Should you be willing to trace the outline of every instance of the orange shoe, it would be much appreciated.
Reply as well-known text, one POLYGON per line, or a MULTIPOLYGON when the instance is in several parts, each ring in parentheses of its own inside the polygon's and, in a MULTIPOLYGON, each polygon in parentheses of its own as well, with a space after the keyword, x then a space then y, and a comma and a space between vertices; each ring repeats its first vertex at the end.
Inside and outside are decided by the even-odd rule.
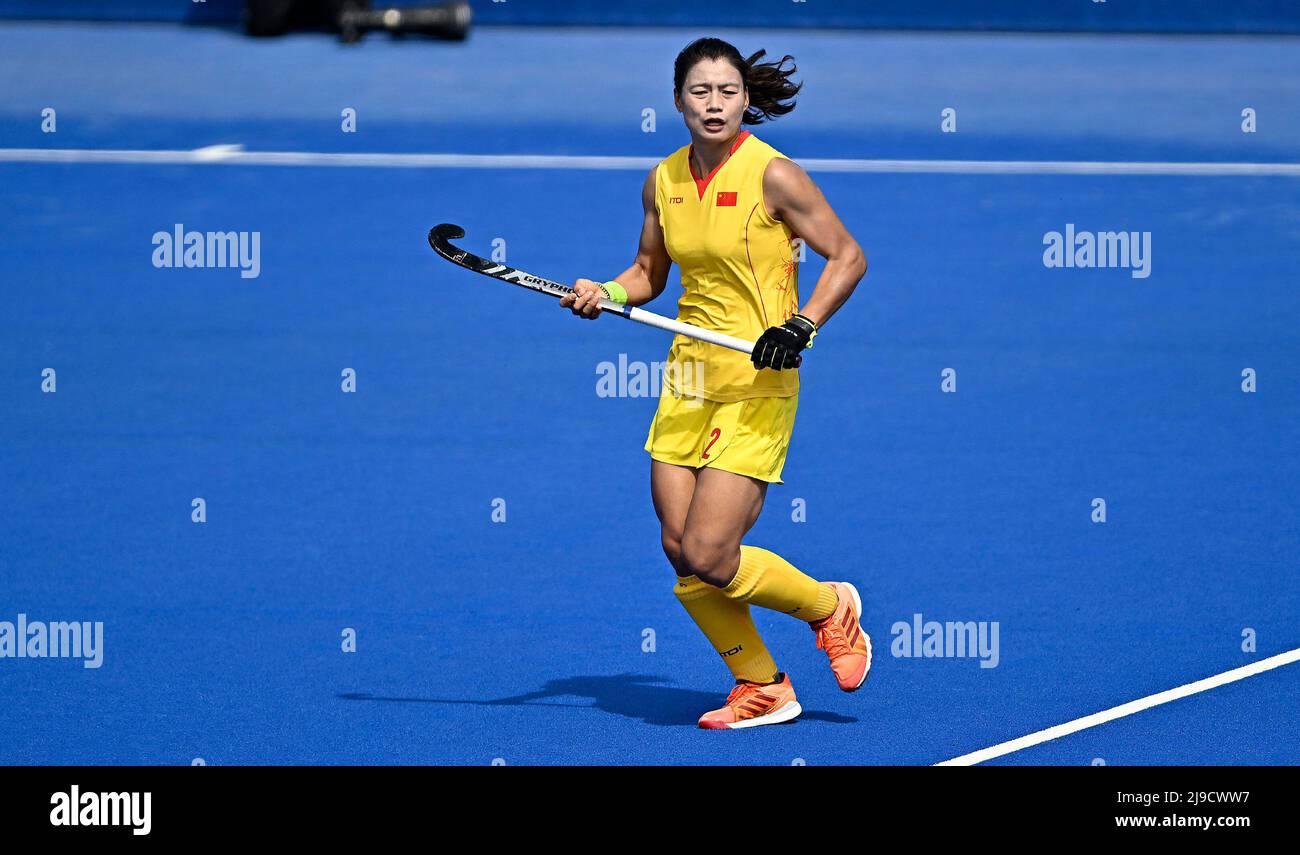
POLYGON ((705 713, 698 721, 699 727, 705 729, 738 729, 785 722, 794 719, 802 712, 788 675, 783 673, 780 681, 770 684, 762 684, 739 681, 729 694, 726 703, 722 708, 705 713))
POLYGON ((858 591, 852 584, 844 582, 828 582, 838 595, 838 603, 834 612, 826 618, 810 623, 817 636, 817 646, 827 653, 833 671, 840 688, 848 693, 857 690, 866 680, 870 669, 872 652, 870 637, 860 626, 861 602, 858 591))

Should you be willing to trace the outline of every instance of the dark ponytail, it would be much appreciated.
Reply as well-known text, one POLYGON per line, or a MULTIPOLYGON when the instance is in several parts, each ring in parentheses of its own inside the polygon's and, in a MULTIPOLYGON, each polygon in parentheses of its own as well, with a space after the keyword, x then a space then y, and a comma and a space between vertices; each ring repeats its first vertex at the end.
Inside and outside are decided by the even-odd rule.
POLYGON ((742 119, 743 124, 755 125, 790 112, 795 108, 795 96, 802 88, 802 83, 793 83, 790 79, 797 69, 792 56, 786 55, 776 62, 759 62, 766 54, 766 50, 759 50, 745 60, 736 48, 729 43, 717 38, 702 38, 693 42, 679 53, 674 64, 674 89, 680 95, 688 71, 701 60, 727 60, 739 71, 748 94, 750 105, 742 119), (788 61, 791 67, 783 68, 788 61))

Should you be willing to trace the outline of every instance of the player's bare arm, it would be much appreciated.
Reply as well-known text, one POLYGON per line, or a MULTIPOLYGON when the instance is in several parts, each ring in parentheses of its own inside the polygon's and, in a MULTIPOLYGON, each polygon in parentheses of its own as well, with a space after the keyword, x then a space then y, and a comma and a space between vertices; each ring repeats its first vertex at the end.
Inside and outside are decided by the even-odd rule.
MULTIPOLYGON (((671 262, 665 245, 655 200, 655 184, 656 166, 650 170, 643 185, 642 198, 644 217, 637 255, 631 266, 615 279, 625 292, 627 305, 640 306, 652 301, 664 291, 671 262)), ((600 313, 599 301, 609 296, 602 284, 589 279, 579 278, 573 286, 574 295, 562 298, 560 305, 585 318, 596 318, 600 313)))
POLYGON ((867 262, 862 249, 845 227, 817 186, 800 166, 788 159, 772 159, 764 173, 763 190, 769 213, 776 219, 783 222, 813 250, 826 259, 827 263, 811 295, 800 313, 813 321, 820 329, 849 298, 867 271, 867 262))

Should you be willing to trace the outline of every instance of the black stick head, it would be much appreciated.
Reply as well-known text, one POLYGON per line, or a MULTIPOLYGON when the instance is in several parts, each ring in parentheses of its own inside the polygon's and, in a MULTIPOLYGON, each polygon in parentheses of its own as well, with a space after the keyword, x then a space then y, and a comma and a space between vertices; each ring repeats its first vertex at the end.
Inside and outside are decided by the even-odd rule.
POLYGON ((436 250, 440 249, 440 244, 444 249, 449 241, 465 237, 465 232, 461 226, 445 223, 437 225, 431 229, 428 235, 429 244, 436 250))

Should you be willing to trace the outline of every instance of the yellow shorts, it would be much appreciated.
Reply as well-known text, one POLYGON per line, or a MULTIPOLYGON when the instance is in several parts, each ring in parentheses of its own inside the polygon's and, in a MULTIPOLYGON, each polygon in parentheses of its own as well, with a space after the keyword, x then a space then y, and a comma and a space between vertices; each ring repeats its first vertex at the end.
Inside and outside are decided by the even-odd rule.
POLYGON ((783 483, 781 475, 794 425, 798 397, 761 397, 726 403, 679 396, 665 390, 661 397, 645 446, 653 459, 666 463, 694 468, 711 467, 773 483, 783 483))

